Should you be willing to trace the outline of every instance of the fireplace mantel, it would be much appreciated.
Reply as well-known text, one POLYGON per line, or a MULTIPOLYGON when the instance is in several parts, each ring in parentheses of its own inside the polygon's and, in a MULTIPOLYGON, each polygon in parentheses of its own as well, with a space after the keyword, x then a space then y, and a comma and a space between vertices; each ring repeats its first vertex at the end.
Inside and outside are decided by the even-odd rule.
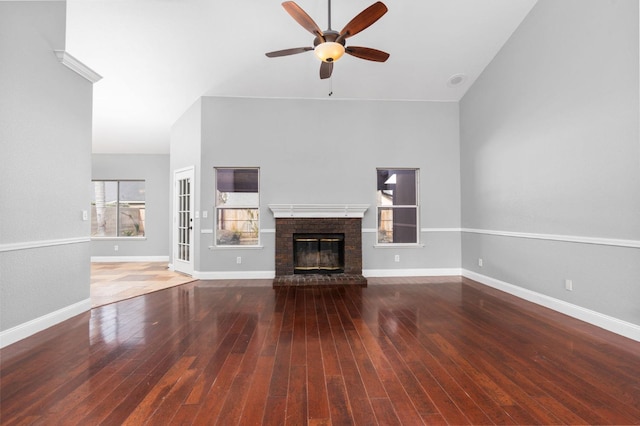
POLYGON ((363 218, 364 214, 369 207, 369 204, 268 204, 269 207, 273 213, 275 218, 363 218))

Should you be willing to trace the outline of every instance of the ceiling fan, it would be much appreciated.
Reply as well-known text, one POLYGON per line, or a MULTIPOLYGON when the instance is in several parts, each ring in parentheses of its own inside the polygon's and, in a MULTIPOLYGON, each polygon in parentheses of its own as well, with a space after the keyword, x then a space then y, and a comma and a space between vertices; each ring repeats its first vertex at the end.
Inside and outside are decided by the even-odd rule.
POLYGON ((390 57, 388 53, 375 49, 356 46, 346 46, 345 40, 369 27, 385 14, 389 10, 382 2, 378 1, 361 12, 355 17, 339 32, 331 30, 331 0, 328 0, 328 30, 322 31, 310 16, 293 1, 286 1, 281 4, 289 14, 295 20, 304 28, 315 36, 312 47, 299 47, 265 53, 268 58, 286 56, 314 50, 316 55, 322 62, 320 68, 320 78, 325 79, 331 76, 334 64, 345 52, 361 59, 379 62, 384 62, 390 57))

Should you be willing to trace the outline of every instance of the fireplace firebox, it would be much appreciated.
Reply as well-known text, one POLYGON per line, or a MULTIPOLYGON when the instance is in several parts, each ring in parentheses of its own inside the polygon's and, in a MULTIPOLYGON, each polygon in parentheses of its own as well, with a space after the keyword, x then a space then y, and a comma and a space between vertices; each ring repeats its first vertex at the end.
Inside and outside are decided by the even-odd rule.
POLYGON ((294 260, 294 274, 335 274, 344 272, 344 234, 307 234, 294 234, 293 238, 294 260))

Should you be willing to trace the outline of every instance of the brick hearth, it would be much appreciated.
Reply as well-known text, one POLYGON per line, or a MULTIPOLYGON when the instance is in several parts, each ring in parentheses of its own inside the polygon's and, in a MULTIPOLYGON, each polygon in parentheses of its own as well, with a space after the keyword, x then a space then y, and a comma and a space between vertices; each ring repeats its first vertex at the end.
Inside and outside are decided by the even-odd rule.
POLYGON ((367 287, 367 280, 363 275, 349 274, 295 274, 297 275, 275 276, 273 283, 273 287, 299 286, 322 286, 345 285, 367 287))

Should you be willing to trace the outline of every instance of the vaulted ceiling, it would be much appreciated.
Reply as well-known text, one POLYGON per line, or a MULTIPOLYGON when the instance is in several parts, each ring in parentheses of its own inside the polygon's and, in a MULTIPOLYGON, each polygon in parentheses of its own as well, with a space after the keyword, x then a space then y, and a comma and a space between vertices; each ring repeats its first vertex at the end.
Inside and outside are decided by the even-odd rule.
MULTIPOLYGON (((67 51, 104 77, 94 87, 94 113, 93 150, 97 153, 168 153, 170 126, 202 95, 252 97, 458 101, 509 38, 538 0, 383 0, 389 10, 378 22, 348 40, 346 44, 370 47, 389 52, 391 56, 386 63, 371 62, 346 55, 335 63, 332 79, 321 80, 318 75, 320 63, 312 52, 277 58, 266 58, 265 52, 312 45, 313 37, 292 18, 276 0, 67 0, 67 51), (457 84, 451 84, 450 79, 458 74, 465 77, 457 84)), ((331 26, 338 31, 374 0, 333 0, 331 26)), ((327 28, 327 0, 295 0, 323 30, 327 28)))

